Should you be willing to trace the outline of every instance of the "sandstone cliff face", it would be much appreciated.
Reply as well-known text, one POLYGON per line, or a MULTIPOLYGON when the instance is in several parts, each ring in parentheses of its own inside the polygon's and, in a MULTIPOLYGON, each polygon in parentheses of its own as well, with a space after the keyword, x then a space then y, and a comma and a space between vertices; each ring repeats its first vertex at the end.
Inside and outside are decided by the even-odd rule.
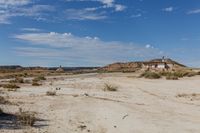
POLYGON ((142 68, 142 62, 130 62, 126 63, 117 63, 111 64, 100 69, 106 71, 110 71, 114 72, 117 71, 115 72, 119 71, 117 72, 126 71, 135 71, 142 68))

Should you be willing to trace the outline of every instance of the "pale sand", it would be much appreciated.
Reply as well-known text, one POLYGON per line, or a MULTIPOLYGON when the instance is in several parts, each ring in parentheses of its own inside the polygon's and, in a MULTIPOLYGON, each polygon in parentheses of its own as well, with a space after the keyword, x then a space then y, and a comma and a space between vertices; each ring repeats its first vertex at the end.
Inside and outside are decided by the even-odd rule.
POLYGON ((23 85, 17 92, 8 92, 9 100, 12 101, 19 102, 20 106, 4 106, 5 111, 16 112, 19 107, 21 107, 27 110, 37 112, 37 117, 47 120, 45 121, 36 122, 36 125, 49 125, 38 128, 30 128, 14 130, 4 129, 0 129, 0 132, 9 133, 38 132, 39 133, 89 133, 87 132, 96 133, 200 133, 200 95, 188 97, 176 97, 177 94, 191 94, 193 93, 200 94, 200 76, 185 78, 178 80, 166 80, 164 79, 152 80, 134 77, 135 74, 126 74, 114 73, 112 74, 87 74, 62 77, 57 77, 57 79, 53 79, 53 77, 49 77, 47 81, 45 81, 43 86, 37 87, 23 85), (105 83, 109 83, 118 87, 118 91, 114 92, 106 92, 102 91, 105 83), (51 90, 55 90, 56 87, 62 89, 57 91, 57 96, 46 96, 46 91, 51 90), (53 85, 49 85, 50 81, 52 81, 53 85))

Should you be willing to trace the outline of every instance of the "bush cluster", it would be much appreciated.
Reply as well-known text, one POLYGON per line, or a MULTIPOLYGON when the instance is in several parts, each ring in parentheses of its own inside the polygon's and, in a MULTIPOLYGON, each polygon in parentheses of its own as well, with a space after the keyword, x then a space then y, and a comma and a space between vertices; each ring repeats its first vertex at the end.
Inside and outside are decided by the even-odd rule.
POLYGON ((157 79, 161 78, 161 75, 159 73, 147 71, 147 72, 142 73, 140 76, 141 77, 143 77, 149 79, 157 79))

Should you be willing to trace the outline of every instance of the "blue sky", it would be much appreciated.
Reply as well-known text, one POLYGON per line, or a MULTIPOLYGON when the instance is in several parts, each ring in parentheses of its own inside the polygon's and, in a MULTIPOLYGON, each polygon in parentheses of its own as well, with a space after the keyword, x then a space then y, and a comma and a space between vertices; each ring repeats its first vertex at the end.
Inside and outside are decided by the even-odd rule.
POLYGON ((12 65, 35 66, 101 66, 115 62, 119 62, 147 60, 164 56, 171 58, 192 67, 200 67, 200 30, 199 26, 200 22, 200 1, 194 0, 144 0, 55 0, 0 0, 0 65, 12 65))

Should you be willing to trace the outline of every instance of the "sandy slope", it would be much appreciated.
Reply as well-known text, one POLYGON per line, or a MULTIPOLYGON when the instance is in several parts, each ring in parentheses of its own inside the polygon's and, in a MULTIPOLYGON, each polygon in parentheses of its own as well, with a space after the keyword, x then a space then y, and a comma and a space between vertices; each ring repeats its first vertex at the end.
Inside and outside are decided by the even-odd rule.
POLYGON ((180 80, 174 81, 164 80, 166 79, 153 80, 134 78, 134 74, 125 74, 115 73, 113 74, 87 74, 62 77, 51 77, 45 82, 43 86, 35 87, 25 85, 17 92, 9 92, 8 95, 10 100, 20 103, 19 107, 14 106, 4 106, 5 110, 12 112, 16 112, 18 108, 21 107, 28 110, 37 112, 37 117, 44 119, 46 121, 38 121, 35 128, 30 128, 14 130, 4 128, 0 129, 0 132, 11 133, 31 132, 62 133, 89 133, 87 132, 96 133, 200 133, 200 96, 196 95, 188 97, 176 97, 177 94, 191 94, 193 93, 200 94, 200 77, 185 78, 180 80), (103 92, 104 83, 108 83, 117 86, 119 90, 116 92, 103 92), (46 96, 45 94, 47 90, 55 89, 56 87, 62 89, 57 91, 57 96, 46 96), (48 85, 51 81, 53 85, 48 85))

